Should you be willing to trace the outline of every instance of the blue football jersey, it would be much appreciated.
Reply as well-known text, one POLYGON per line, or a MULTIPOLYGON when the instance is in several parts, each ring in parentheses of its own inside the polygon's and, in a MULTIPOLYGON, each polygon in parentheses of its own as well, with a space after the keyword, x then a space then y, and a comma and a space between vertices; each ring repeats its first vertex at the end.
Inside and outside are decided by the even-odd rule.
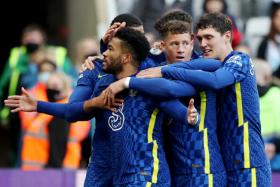
POLYGON ((219 95, 219 107, 220 105, 218 135, 219 137, 223 155, 225 159, 225 163, 227 170, 231 171, 236 169, 256 167, 267 164, 266 156, 264 150, 264 143, 261 134, 261 130, 259 106, 259 98, 256 85, 255 73, 252 61, 249 56, 241 52, 233 51, 224 60, 222 68, 232 73, 235 79, 235 84, 226 87, 220 90, 219 95))
MULTIPOLYGON (((118 112, 114 113, 109 111, 104 111, 96 118, 97 122, 99 118, 103 118, 103 124, 100 125, 110 131, 110 144, 112 160, 112 170, 114 174, 114 185, 125 185, 132 184, 134 181, 147 183, 147 185, 158 184, 170 184, 169 169, 166 160, 162 144, 163 144, 162 124, 163 114, 159 111, 157 102, 152 98, 133 90, 128 90, 121 93, 121 97, 124 99, 124 103, 122 107, 118 108, 118 112)), ((112 82, 115 80, 111 77, 108 76, 101 79, 104 80, 97 83, 95 92, 98 94, 112 82)), ((98 124, 96 124, 96 128, 98 128, 98 124)))
MULTIPOLYGON (((200 122, 198 126, 187 126, 180 123, 181 122, 174 121, 168 125, 168 137, 167 143, 171 153, 170 162, 171 171, 172 175, 196 174, 213 174, 225 171, 225 169, 217 136, 216 103, 216 92, 208 90, 206 91, 202 91, 198 94, 192 97, 195 101, 195 106, 200 115, 200 122)), ((181 99, 182 102, 188 104, 189 98, 184 98, 184 100, 181 99)))

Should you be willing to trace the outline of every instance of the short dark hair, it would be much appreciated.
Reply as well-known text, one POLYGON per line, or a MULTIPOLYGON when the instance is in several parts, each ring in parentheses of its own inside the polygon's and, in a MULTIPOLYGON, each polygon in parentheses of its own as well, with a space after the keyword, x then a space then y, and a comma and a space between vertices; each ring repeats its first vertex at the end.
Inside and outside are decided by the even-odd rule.
POLYGON ((114 36, 122 41, 124 45, 132 54, 133 59, 139 63, 144 60, 147 56, 149 52, 150 48, 149 42, 148 41, 144 34, 140 32, 130 28, 125 28, 118 30, 114 36))
POLYGON ((224 14, 220 13, 207 13, 209 14, 204 14, 200 19, 196 26, 196 32, 200 29, 212 28, 216 30, 218 32, 222 34, 223 34, 228 31, 231 31, 232 33, 232 22, 230 18, 224 14))
POLYGON ((172 10, 167 12, 160 17, 155 23, 154 27, 159 33, 161 29, 162 30, 163 25, 164 25, 168 22, 173 20, 182 21, 189 23, 191 26, 192 28, 192 16, 188 13, 180 9, 174 9, 172 10))
POLYGON ((192 34, 192 31, 191 24, 183 21, 173 20, 171 21, 169 21, 163 25, 159 31, 160 34, 162 38, 164 38, 168 36, 168 34, 182 34, 187 33, 192 34))
POLYGON ((121 14, 115 17, 112 21, 110 25, 112 25, 117 22, 126 22, 126 27, 136 27, 143 26, 143 22, 136 16, 132 14, 126 13, 122 14, 121 14))

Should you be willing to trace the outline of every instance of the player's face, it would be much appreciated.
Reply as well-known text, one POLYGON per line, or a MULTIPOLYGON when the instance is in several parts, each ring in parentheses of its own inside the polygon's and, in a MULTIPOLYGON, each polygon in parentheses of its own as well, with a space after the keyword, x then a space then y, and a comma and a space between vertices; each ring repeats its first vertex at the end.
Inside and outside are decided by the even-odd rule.
POLYGON ((166 38, 163 40, 162 44, 162 48, 165 53, 167 60, 168 63, 180 62, 184 61, 188 61, 191 59, 191 55, 193 50, 193 36, 189 33, 185 33, 183 34, 168 34, 166 38))
POLYGON ((122 69, 122 62, 121 58, 122 54, 122 49, 121 40, 117 38, 112 38, 112 39, 108 44, 107 50, 103 53, 104 58, 103 65, 103 70, 108 73, 115 74, 121 71, 122 69))
POLYGON ((226 34, 221 34, 221 33, 212 28, 207 28, 205 29, 199 29, 197 33, 197 38, 200 44, 200 47, 203 53, 203 55, 205 58, 209 58, 222 59, 224 55, 226 47, 230 41, 231 33, 229 32, 224 33, 226 34))

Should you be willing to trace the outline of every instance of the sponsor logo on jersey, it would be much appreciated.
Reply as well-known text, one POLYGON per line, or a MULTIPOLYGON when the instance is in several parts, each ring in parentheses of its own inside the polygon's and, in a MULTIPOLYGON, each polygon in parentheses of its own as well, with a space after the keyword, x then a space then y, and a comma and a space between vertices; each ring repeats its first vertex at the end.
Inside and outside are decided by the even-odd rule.
POLYGON ((123 105, 117 109, 117 112, 112 112, 112 115, 109 117, 108 122, 109 127, 114 131, 116 131, 121 130, 124 124, 125 119, 122 109, 123 111, 123 105))

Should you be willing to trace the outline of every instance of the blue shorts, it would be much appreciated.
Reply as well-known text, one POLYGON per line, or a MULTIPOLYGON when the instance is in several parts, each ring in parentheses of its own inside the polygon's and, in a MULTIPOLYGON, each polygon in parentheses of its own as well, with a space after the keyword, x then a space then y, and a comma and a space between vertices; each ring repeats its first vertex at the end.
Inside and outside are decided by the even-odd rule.
POLYGON ((217 187, 226 187, 227 185, 227 179, 226 172, 220 172, 222 173, 210 174, 194 174, 176 175, 172 176, 172 187, 206 187, 210 186, 217 187))
POLYGON ((84 187, 108 187, 113 186, 113 173, 112 168, 100 167, 98 167, 91 163, 90 162, 87 169, 86 178, 84 183, 84 187))
POLYGON ((228 186, 244 186, 257 187, 255 186, 262 187, 268 187, 272 185, 271 170, 270 165, 267 165, 263 166, 254 168, 242 169, 230 172, 228 172, 228 186))

